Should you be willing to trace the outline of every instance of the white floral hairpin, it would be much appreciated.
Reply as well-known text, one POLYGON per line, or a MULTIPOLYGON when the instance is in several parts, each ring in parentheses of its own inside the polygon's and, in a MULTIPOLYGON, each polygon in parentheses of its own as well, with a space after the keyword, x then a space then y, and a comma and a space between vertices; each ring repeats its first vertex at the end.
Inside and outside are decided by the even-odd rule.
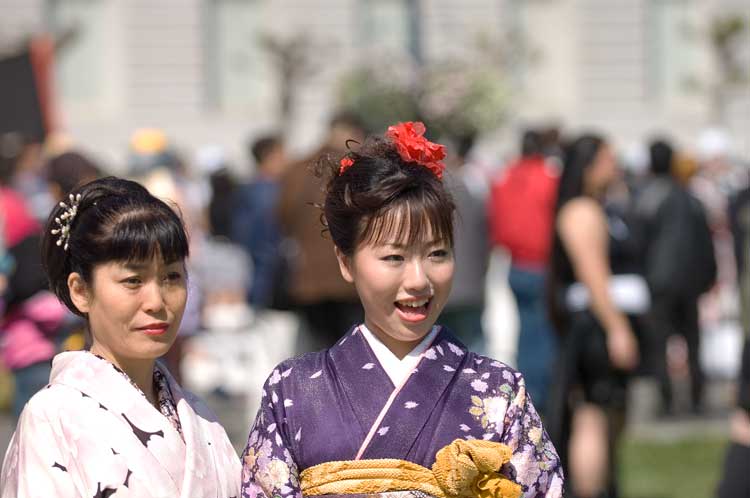
POLYGON ((58 246, 63 246, 64 251, 68 249, 68 244, 70 236, 70 227, 77 213, 78 206, 81 199, 81 194, 74 195, 70 193, 69 198, 69 205, 62 201, 59 203, 60 207, 64 208, 64 212, 54 220, 60 228, 52 229, 51 234, 56 235, 60 234, 56 244, 58 246))

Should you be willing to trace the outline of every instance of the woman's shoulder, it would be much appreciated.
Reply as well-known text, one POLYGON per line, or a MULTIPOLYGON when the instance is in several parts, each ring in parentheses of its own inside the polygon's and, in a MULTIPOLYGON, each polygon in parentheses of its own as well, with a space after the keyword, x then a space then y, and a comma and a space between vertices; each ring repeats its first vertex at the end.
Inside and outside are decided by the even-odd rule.
POLYGON ((594 198, 587 196, 580 196, 569 200, 562 205, 559 210, 559 217, 566 217, 570 216, 577 217, 583 216, 593 218, 600 218, 604 217, 604 211, 602 205, 594 198))
POLYGON ((285 384, 311 378, 315 378, 321 376, 325 370, 325 361, 328 350, 321 350, 323 351, 310 352, 286 359, 275 366, 267 377, 264 386, 271 387, 281 383, 285 384))
POLYGON ((503 362, 490 357, 468 351, 466 361, 460 374, 469 385, 472 391, 480 397, 490 393, 501 394, 511 399, 517 396, 522 389, 525 393, 525 380, 521 372, 503 362))
POLYGON ((66 385, 52 383, 43 388, 30 398, 22 411, 20 421, 31 419, 38 421, 42 420, 50 423, 54 423, 70 415, 80 414, 81 410, 86 410, 86 395, 66 385))
POLYGON ((606 215, 604 209, 595 199, 584 196, 580 196, 566 202, 560 209, 558 213, 556 225, 561 234, 590 233, 592 227, 600 227, 606 229, 606 215))
POLYGON ((443 333, 438 340, 438 345, 447 346, 448 350, 461 357, 465 356, 460 373, 468 376, 469 379, 477 378, 483 381, 491 382, 494 384, 501 380, 503 383, 515 385, 518 379, 523 378, 520 372, 503 362, 485 355, 470 350, 456 337, 451 330, 443 326, 443 333))

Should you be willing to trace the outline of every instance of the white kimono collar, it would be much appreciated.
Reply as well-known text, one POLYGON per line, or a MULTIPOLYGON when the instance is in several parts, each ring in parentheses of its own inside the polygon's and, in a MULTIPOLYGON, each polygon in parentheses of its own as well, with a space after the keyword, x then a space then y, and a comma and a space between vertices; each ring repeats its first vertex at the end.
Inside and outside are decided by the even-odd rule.
POLYGON ((441 328, 435 325, 418 345, 401 360, 376 336, 375 336, 364 323, 359 326, 360 330, 379 362, 381 366, 391 380, 394 386, 399 386, 405 377, 412 372, 419 362, 420 356, 430 345, 441 328))

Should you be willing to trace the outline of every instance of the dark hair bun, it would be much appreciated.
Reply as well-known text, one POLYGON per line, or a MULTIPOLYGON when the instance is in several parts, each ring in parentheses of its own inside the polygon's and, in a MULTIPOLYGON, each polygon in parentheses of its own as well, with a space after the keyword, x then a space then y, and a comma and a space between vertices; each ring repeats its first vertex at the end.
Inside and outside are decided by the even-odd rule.
POLYGON ((429 169, 416 163, 404 161, 392 142, 381 137, 371 137, 356 148, 349 143, 351 149, 344 157, 353 160, 352 165, 341 172, 341 157, 326 156, 320 159, 317 168, 318 174, 328 178, 323 209, 324 221, 334 243, 344 254, 351 255, 360 243, 377 243, 395 241, 410 245, 430 235, 437 240, 447 240, 453 246, 453 215, 455 208, 453 201, 440 179, 429 169))

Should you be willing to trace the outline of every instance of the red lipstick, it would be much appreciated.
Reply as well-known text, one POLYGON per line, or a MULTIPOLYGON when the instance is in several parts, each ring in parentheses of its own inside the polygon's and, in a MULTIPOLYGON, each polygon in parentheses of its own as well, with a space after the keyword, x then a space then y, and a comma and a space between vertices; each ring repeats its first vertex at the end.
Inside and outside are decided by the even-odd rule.
POLYGON ((142 332, 147 335, 161 335, 165 333, 169 328, 169 324, 165 322, 157 322, 138 327, 137 330, 142 332))

